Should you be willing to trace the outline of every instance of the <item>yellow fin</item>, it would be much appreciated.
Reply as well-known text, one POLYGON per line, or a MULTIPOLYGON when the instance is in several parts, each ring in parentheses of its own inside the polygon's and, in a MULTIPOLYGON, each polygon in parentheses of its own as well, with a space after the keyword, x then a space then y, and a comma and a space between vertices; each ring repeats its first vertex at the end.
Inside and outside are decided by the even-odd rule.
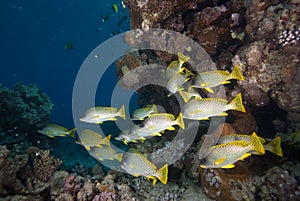
POLYGON ((121 162, 122 160, 123 154, 122 153, 118 153, 117 155, 116 153, 114 158, 119 161, 121 162))
POLYGON ((75 136, 76 128, 71 129, 68 133, 70 135, 68 136, 74 137, 75 136))
POLYGON ((204 118, 200 118, 197 120, 210 120, 210 118, 206 117, 204 118))
POLYGON ((213 89, 206 87, 207 88, 203 88, 210 93, 214 93, 213 89))
POLYGON ((180 64, 181 65, 191 59, 190 58, 190 57, 185 55, 181 52, 178 52, 178 60, 180 64))
POLYGON ((234 168, 236 166, 234 164, 230 164, 228 165, 220 167, 226 169, 234 168))
POLYGON ((250 138, 250 142, 248 142, 252 145, 253 149, 261 154, 265 154, 265 150, 264 147, 261 142, 259 138, 255 132, 253 132, 250 138))
POLYGON ((106 145, 110 147, 110 141, 111 135, 106 136, 102 141, 102 144, 106 145))
POLYGON ((85 146, 85 149, 88 151, 90 151, 90 146, 85 146))
POLYGON ((246 111, 243 105, 242 98, 242 94, 240 93, 228 104, 229 108, 228 109, 236 110, 242 112, 246 112, 246 111))
POLYGON ((170 131, 172 131, 176 129, 172 126, 171 126, 166 129, 170 131))
POLYGON ((240 71, 239 67, 237 66, 239 65, 235 65, 232 72, 231 71, 230 77, 231 79, 244 80, 244 78, 240 71))
POLYGON ((218 165, 225 161, 225 159, 227 158, 223 157, 219 159, 217 159, 214 163, 214 165, 218 165))
POLYGON ((180 112, 176 120, 174 121, 176 121, 178 126, 179 126, 183 129, 185 129, 185 127, 183 117, 181 112, 180 112))
POLYGON ((279 135, 278 137, 277 137, 270 142, 268 143, 264 146, 266 150, 271 152, 281 157, 283 157, 283 154, 281 146, 281 139, 279 135))
POLYGON ((204 165, 200 165, 201 168, 208 168, 204 165))
POLYGON ((126 118, 125 110, 125 106, 123 105, 122 105, 118 113, 121 118, 125 120, 126 118))
POLYGON ((179 93, 183 99, 185 103, 189 101, 192 96, 192 93, 184 91, 179 91, 179 93))
POLYGON ((217 115, 218 116, 227 116, 229 115, 225 112, 223 112, 217 115))
POLYGON ((149 136, 162 136, 161 133, 153 133, 149 136))
POLYGON ((243 160, 248 157, 252 155, 250 153, 246 153, 240 158, 239 159, 239 160, 243 160))
POLYGON ((158 170, 157 169, 158 179, 162 182, 160 183, 166 184, 168 179, 168 164, 165 164, 165 165, 158 170))
POLYGON ((224 81, 220 84, 227 84, 232 83, 230 81, 226 80, 227 81, 224 81))

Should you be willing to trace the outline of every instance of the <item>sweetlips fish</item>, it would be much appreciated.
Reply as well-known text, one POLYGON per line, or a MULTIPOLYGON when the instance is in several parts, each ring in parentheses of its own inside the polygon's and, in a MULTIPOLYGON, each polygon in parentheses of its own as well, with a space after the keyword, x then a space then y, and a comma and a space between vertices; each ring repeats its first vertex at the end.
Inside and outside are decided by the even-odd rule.
POLYGON ((106 145, 109 146, 110 144, 110 135, 109 135, 104 138, 103 139, 102 135, 95 132, 91 130, 86 129, 78 133, 78 134, 80 141, 77 143, 80 144, 86 148, 86 150, 90 151, 90 147, 94 146, 97 147, 102 148, 102 145, 106 145))
POLYGON ((181 71, 182 69, 182 65, 190 59, 191 58, 187 56, 182 54, 181 52, 178 52, 178 60, 175 60, 170 63, 167 68, 165 73, 168 80, 172 77, 177 73, 181 71))
POLYGON ((38 133, 45 135, 52 138, 60 136, 69 136, 74 137, 75 131, 76 133, 76 128, 69 130, 67 128, 54 124, 47 124, 46 126, 41 129, 37 130, 38 133))
POLYGON ((183 129, 185 128, 184 123, 181 112, 176 119, 173 114, 167 113, 158 113, 156 114, 152 114, 148 116, 148 118, 143 121, 140 126, 139 131, 142 131, 148 133, 159 133, 167 129, 168 130, 175 130, 174 125, 178 125, 179 126, 183 129))
POLYGON ((260 140, 256 134, 255 131, 251 136, 250 141, 248 142, 240 140, 228 142, 226 143, 213 146, 210 149, 207 156, 202 161, 200 167, 205 168, 231 168, 235 167, 234 163, 239 160, 242 160, 250 156, 253 151, 263 154, 265 153, 265 150, 260 140))
POLYGON ((148 105, 148 106, 144 108, 140 108, 135 110, 132 115, 133 116, 132 120, 143 120, 148 116, 153 113, 158 113, 157 108, 155 104, 151 105, 148 105))
POLYGON ((229 104, 226 99, 216 98, 209 98, 195 99, 191 100, 185 104, 184 104, 182 108, 183 118, 197 120, 209 120, 209 117, 216 116, 225 116, 229 115, 225 112, 228 110, 235 110, 243 112, 245 112, 245 109, 242 102, 242 97, 240 92, 229 104))
MULTIPOLYGON (((281 146, 281 137, 279 136, 275 138, 271 141, 267 143, 267 141, 263 138, 259 136, 258 137, 259 139, 263 145, 265 150, 268 151, 269 151, 281 157, 283 157, 283 154, 281 146)), ((235 141, 237 140, 241 140, 246 142, 249 143, 251 138, 251 135, 243 134, 231 134, 227 135, 221 135, 218 141, 218 144, 223 144, 229 142, 235 141)), ((260 153, 256 152, 251 152, 252 154, 256 154, 260 155, 260 153)))
POLYGON ((111 107, 103 107, 97 106, 99 107, 93 107, 87 110, 83 116, 83 117, 80 118, 80 121, 91 123, 101 124, 105 121, 114 121, 118 119, 114 118, 118 116, 122 118, 122 119, 126 119, 125 110, 124 104, 123 106, 121 106, 120 110, 117 110, 117 108, 111 107))
POLYGON ((123 160, 120 167, 128 173, 136 177, 143 176, 147 178, 148 180, 152 179, 152 184, 155 185, 158 178, 161 182, 161 183, 165 184, 167 183, 168 175, 168 164, 166 164, 159 169, 151 162, 148 160, 146 154, 126 152, 128 153, 124 154, 123 160))
POLYGON ((129 142, 133 142, 136 143, 139 141, 144 142, 146 139, 151 138, 155 136, 161 136, 162 134, 158 132, 156 133, 154 133, 149 130, 145 129, 140 129, 142 128, 138 125, 136 125, 131 128, 132 129, 122 131, 119 135, 119 136, 115 138, 116 140, 123 141, 123 143, 127 145, 129 142))
POLYGON ((185 103, 186 103, 193 97, 197 98, 195 99, 200 99, 202 98, 200 94, 199 94, 197 90, 192 87, 189 87, 187 91, 182 91, 184 90, 179 91, 180 96, 182 97, 185 103))
POLYGON ((176 93, 178 91, 185 89, 182 87, 184 83, 186 83, 190 78, 188 77, 194 75, 193 73, 188 70, 184 68, 185 72, 181 71, 173 75, 169 81, 168 80, 166 88, 169 90, 170 93, 169 96, 176 93))
POLYGON ((100 148, 96 146, 90 147, 90 150, 88 151, 91 156, 100 161, 107 160, 115 160, 115 159, 121 162, 122 161, 123 153, 118 153, 113 149, 112 149, 110 145, 104 145, 100 148))
POLYGON ((209 92, 212 93, 214 93, 213 89, 211 88, 222 84, 226 84, 230 83, 229 79, 244 80, 244 78, 239 69, 238 65, 235 65, 232 72, 230 73, 227 71, 221 70, 202 72, 198 74, 197 74, 192 85, 193 87, 198 88, 203 88, 209 92))

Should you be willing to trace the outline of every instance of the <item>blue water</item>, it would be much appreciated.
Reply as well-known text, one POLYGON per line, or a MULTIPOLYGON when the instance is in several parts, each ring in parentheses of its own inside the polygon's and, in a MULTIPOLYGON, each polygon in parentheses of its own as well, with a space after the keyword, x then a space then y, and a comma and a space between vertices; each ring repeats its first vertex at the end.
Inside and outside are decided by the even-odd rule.
MULTIPOLYGON (((48 95, 54 104, 54 109, 51 115, 51 122, 70 128, 74 127, 72 115, 72 99, 73 87, 76 76, 82 64, 91 51, 103 42, 116 34, 129 30, 129 19, 127 10, 122 8, 121 1, 79 0, 66 1, 54 0, 32 0, 28 1, 22 0, 2 0, 0 4, 0 59, 1 63, 0 74, 0 83, 7 87, 12 88, 16 82, 23 82, 25 85, 32 84, 38 85, 42 91, 48 95), (69 50, 65 49, 65 44, 70 40, 74 47, 69 50), (118 4, 119 12, 117 13, 112 10, 112 4, 118 4)), ((50 139, 56 141, 56 147, 52 147, 52 153, 62 159, 67 166, 71 166, 78 162, 83 162, 82 158, 90 157, 83 147, 74 143, 74 139, 68 138, 50 139)), ((113 63, 106 71, 99 83, 95 103, 100 106, 110 106, 111 93, 115 86, 118 80, 116 73, 116 68, 113 63)), ((115 135, 119 130, 115 128, 109 132, 115 135)), ((92 166, 95 161, 91 159, 86 159, 92 163, 84 166, 92 166)), ((132 105, 135 105, 135 100, 132 100, 132 105)))
MULTIPOLYGON (((26 84, 36 84, 50 97, 55 106, 51 117, 51 121, 69 128, 73 127, 72 110, 72 93, 74 81, 82 63, 91 51, 104 41, 108 39, 114 34, 129 30, 129 20, 127 10, 123 9, 120 1, 78 0, 67 1, 51 0, 33 0, 29 1, 21 0, 2 0, 0 4, 0 25, 1 29, 0 36, 0 51, 1 67, 0 74, 1 78, 0 82, 5 86, 12 87, 14 83, 19 82, 26 84), (67 51, 64 46, 70 40, 73 44, 73 49, 67 51), (112 10, 112 3, 118 4, 119 12, 117 13, 112 10), (103 22, 102 18, 109 15, 109 18, 103 22)), ((101 99, 97 100, 97 104, 109 104, 110 95, 110 91, 117 81, 116 70, 113 64, 105 74, 105 88, 99 88, 101 91, 101 99)))

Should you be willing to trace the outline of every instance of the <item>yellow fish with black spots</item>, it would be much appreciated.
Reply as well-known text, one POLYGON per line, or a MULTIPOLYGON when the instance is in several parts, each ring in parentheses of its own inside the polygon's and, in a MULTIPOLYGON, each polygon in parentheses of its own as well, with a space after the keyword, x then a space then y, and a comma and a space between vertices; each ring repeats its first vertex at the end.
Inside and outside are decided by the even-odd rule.
POLYGON ((173 75, 171 79, 167 82, 167 84, 166 88, 169 90, 170 94, 167 96, 170 96, 178 91, 180 91, 184 89, 182 86, 191 78, 188 77, 194 75, 193 73, 188 70, 184 68, 185 71, 183 72, 181 71, 173 75))
POLYGON ((231 168, 235 167, 234 163, 239 160, 242 160, 250 156, 253 151, 263 154, 265 153, 265 150, 259 138, 256 134, 257 133, 253 133, 251 136, 249 143, 245 141, 239 140, 217 145, 211 147, 206 158, 203 159, 200 166, 203 168, 231 168))
POLYGON ((245 112, 245 109, 242 102, 242 96, 240 92, 231 102, 229 102, 225 99, 217 98, 209 98, 195 99, 191 100, 185 104, 184 104, 182 108, 183 118, 197 120, 209 120, 209 117, 216 116, 225 116, 229 115, 225 111, 232 110, 236 110, 241 112, 245 112))
POLYGON ((180 113, 176 119, 173 114, 167 113, 159 113, 155 114, 152 114, 146 119, 141 123, 140 128, 138 128, 140 132, 151 133, 159 133, 167 129, 168 130, 175 130, 174 125, 178 125, 179 126, 183 129, 185 128, 184 122, 182 117, 182 113, 180 113))
MULTIPOLYGON (((263 138, 259 136, 258 137, 259 139, 263 145, 265 150, 268 151, 269 151, 281 157, 283 157, 283 152, 281 146, 281 140, 280 136, 279 136, 275 138, 271 141, 267 143, 267 141, 263 138)), ((239 140, 245 141, 245 142, 249 143, 251 138, 251 135, 243 134, 231 134, 227 135, 221 135, 218 141, 218 144, 223 144, 225 143, 234 141, 239 140)), ((260 155, 260 153, 256 152, 252 152, 250 153, 260 155)))
POLYGON ((101 161, 106 160, 117 160, 121 162, 122 161, 123 153, 118 153, 109 145, 104 145, 100 148, 96 146, 91 147, 89 151, 88 149, 89 154, 97 160, 101 161))
POLYGON ((161 136, 162 134, 158 132, 159 133, 154 133, 149 130, 145 129, 144 130, 142 129, 137 125, 136 125, 131 128, 132 129, 122 131, 119 135, 119 136, 115 138, 116 140, 123 141, 123 143, 127 145, 129 142, 133 142, 136 143, 139 141, 143 142, 147 139, 151 138, 155 136, 161 136))
POLYGON ((227 84, 231 82, 229 80, 233 79, 240 80, 244 80, 244 78, 239 69, 238 65, 235 65, 232 72, 230 73, 227 71, 221 70, 202 72, 198 74, 197 74, 192 85, 193 87, 198 88, 203 88, 209 92, 212 93, 214 93, 213 89, 211 88, 222 84, 227 84))
POLYGON ((146 155, 144 154, 139 153, 135 152, 127 152, 124 156, 121 164, 121 168, 128 173, 136 177, 143 176, 147 178, 148 180, 152 179, 152 184, 155 185, 158 179, 162 182, 160 183, 166 184, 168 179, 168 164, 166 164, 159 169, 151 162, 148 160, 146 155))
POLYGON ((105 121, 114 121, 118 119, 114 118, 118 116, 122 118, 122 119, 126 119, 125 110, 124 105, 122 106, 121 107, 119 111, 117 108, 111 107, 103 107, 97 106, 99 107, 93 107, 87 110, 83 116, 83 117, 80 118, 80 122, 81 121, 89 123, 101 124, 105 121))
POLYGON ((45 135, 51 138, 59 137, 68 136, 74 137, 76 130, 76 128, 74 128, 70 130, 64 127, 54 124, 47 124, 46 126, 41 129, 37 130, 38 133, 45 135))
POLYGON ((157 108, 155 104, 151 105, 148 105, 148 106, 144 108, 140 108, 135 110, 134 111, 132 115, 133 116, 132 120, 143 120, 148 116, 153 113, 158 113, 157 108))
POLYGON ((91 130, 86 129, 78 133, 79 139, 80 141, 76 143, 80 144, 86 148, 86 150, 90 151, 90 147, 94 147, 93 146, 97 147, 102 148, 102 145, 106 145, 109 146, 110 144, 110 135, 109 135, 104 138, 103 139, 102 135, 95 132, 91 130))
POLYGON ((182 65, 189 60, 190 60, 190 57, 187 56, 180 52, 178 52, 178 60, 175 60, 170 63, 167 68, 165 73, 167 80, 168 80, 172 77, 177 73, 181 71, 182 71, 182 65))
POLYGON ((197 90, 191 87, 189 87, 187 91, 182 91, 184 90, 179 91, 180 96, 181 96, 185 103, 186 103, 193 97, 197 98, 195 99, 200 99, 202 98, 200 94, 199 94, 197 90))

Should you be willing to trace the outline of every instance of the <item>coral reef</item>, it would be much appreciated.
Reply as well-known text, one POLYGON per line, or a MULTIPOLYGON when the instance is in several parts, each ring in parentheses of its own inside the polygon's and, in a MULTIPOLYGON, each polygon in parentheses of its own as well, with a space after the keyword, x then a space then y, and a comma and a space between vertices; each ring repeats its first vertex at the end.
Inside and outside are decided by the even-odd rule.
POLYGON ((49 121, 50 117, 50 113, 53 108, 53 104, 51 102, 48 96, 42 92, 36 85, 31 85, 27 86, 20 83, 14 84, 14 89, 10 90, 2 85, 0 83, 0 115, 6 118, 1 118, 0 123, 0 128, 6 130, 16 130, 20 132, 30 132, 37 129, 42 127, 49 121))
POLYGON ((35 176, 45 182, 52 176, 57 168, 58 167, 62 164, 62 161, 61 160, 50 155, 50 150, 40 150, 35 153, 35 156, 33 164, 33 168, 35 176))

